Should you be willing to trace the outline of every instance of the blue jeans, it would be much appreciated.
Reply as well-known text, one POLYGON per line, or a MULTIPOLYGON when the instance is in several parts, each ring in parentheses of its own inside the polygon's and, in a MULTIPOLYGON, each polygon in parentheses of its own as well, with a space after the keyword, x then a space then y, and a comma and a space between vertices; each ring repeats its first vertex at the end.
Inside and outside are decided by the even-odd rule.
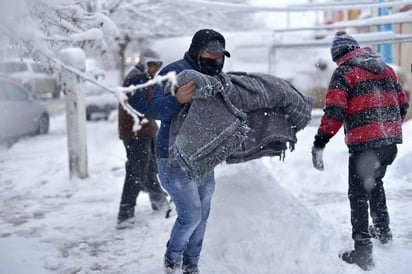
POLYGON ((202 248, 202 244, 206 228, 207 220, 209 216, 211 204, 211 200, 215 187, 214 171, 209 172, 201 183, 189 179, 185 171, 181 168, 171 168, 167 158, 162 158, 157 160, 159 177, 162 186, 168 193, 172 199, 175 205, 177 213, 177 218, 172 229, 165 256, 166 260, 171 263, 180 263, 183 257, 187 261, 197 262, 199 256, 202 248))

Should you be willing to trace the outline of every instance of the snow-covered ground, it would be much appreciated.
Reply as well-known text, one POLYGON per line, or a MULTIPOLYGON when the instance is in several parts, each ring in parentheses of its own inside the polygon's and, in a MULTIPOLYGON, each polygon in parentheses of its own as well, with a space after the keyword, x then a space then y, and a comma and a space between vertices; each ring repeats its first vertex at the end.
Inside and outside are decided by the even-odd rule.
MULTIPOLYGON (((123 274, 132 273, 153 274, 162 273, 162 261, 166 242, 175 217, 165 219, 163 215, 152 212, 147 194, 143 193, 139 197, 136 215, 137 223, 135 229, 119 231, 115 229, 116 218, 124 174, 125 153, 122 144, 117 137, 117 126, 115 114, 108 120, 87 123, 89 178, 85 180, 68 180, 68 160, 64 114, 58 114, 51 119, 51 130, 48 135, 25 138, 9 148, 0 147, 0 273, 9 274, 88 273, 123 274)), ((325 171, 321 173, 312 167, 310 151, 317 124, 315 118, 313 124, 299 133, 295 152, 287 152, 285 161, 281 162, 276 158, 266 158, 236 165, 219 165, 216 171, 217 185, 200 264, 201 272, 205 274, 214 273, 225 274, 260 273, 264 274, 281 273, 293 274, 308 273, 363 273, 356 265, 348 265, 338 258, 339 251, 352 248, 349 204, 347 200, 347 153, 341 132, 329 143, 324 153, 325 171)), ((372 273, 399 274, 412 273, 412 172, 410 165, 412 158, 412 120, 404 124, 404 144, 400 145, 398 158, 388 170, 385 183, 394 239, 392 246, 384 247, 374 240, 374 254, 376 266, 372 273)))

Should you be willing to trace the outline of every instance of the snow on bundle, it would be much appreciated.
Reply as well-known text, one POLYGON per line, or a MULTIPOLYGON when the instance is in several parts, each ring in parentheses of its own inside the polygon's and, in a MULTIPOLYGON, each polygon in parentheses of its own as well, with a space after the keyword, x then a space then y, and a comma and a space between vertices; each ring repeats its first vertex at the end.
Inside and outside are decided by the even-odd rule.
POLYGON ((223 162, 232 163, 244 162, 266 156, 280 156, 283 160, 288 144, 292 151, 297 140, 296 132, 304 128, 310 120, 313 101, 311 97, 304 96, 287 81, 271 75, 260 73, 221 73, 216 76, 208 76, 192 70, 186 70, 177 75, 178 87, 194 80, 197 87, 191 105, 184 107, 177 117, 172 121, 170 135, 170 161, 183 167, 191 178, 199 181, 209 171, 218 164, 223 162))

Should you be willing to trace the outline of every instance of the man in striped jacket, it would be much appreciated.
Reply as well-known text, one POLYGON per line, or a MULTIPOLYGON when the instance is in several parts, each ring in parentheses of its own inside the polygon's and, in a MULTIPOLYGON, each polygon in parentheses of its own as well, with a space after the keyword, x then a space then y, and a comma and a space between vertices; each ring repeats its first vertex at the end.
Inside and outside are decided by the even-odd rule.
POLYGON ((326 96, 326 105, 320 126, 314 140, 312 151, 312 158, 314 167, 320 170, 324 169, 322 154, 326 144, 338 131, 344 124, 345 141, 349 149, 349 187, 348 194, 351 210, 352 236, 354 243, 354 250, 348 251, 338 255, 347 263, 355 263, 364 270, 370 270, 374 266, 371 237, 377 238, 382 244, 387 244, 392 240, 383 181, 387 166, 393 162, 397 153, 397 144, 402 143, 402 123, 407 113, 408 105, 405 93, 398 82, 395 74, 391 67, 385 64, 381 57, 369 47, 360 48, 356 40, 345 32, 337 32, 333 40, 331 51, 333 61, 338 65, 332 76, 326 96), (370 206, 370 213, 373 225, 369 226, 368 219, 368 206, 370 206))

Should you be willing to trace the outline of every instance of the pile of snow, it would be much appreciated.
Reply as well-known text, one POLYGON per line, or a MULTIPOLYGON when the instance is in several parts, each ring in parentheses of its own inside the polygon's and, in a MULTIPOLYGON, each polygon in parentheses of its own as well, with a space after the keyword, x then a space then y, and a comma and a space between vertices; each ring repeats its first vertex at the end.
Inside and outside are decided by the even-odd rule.
MULTIPOLYGON (((203 262, 216 261, 221 262, 218 269, 206 269, 205 273, 232 273, 276 273, 282 269, 281 273, 298 273, 304 269, 312 268, 322 263, 329 248, 329 241, 332 229, 324 225, 320 219, 306 208, 292 195, 280 187, 276 179, 263 164, 261 159, 246 163, 220 167, 217 171, 217 181, 216 192, 213 202, 213 208, 209 224, 203 262), (310 257, 310 262, 306 259, 310 257)), ((328 260, 332 259, 329 253, 328 260)))

